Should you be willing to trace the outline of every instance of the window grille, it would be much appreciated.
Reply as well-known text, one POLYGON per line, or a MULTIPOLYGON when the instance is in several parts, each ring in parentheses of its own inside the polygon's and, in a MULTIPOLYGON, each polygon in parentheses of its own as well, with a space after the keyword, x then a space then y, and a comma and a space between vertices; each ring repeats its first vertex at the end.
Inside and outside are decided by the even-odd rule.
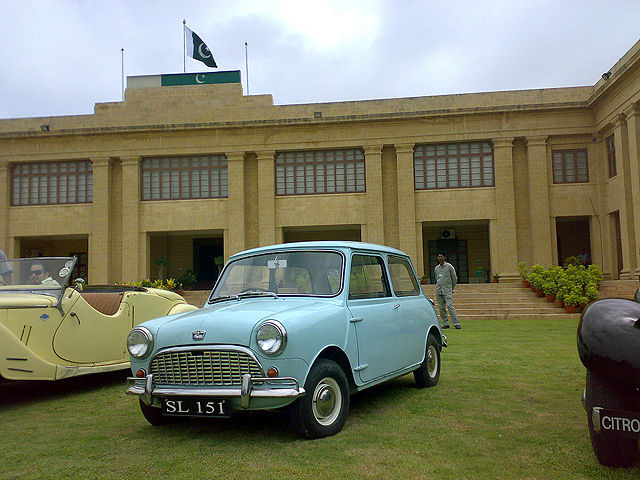
POLYGON ((320 194, 329 193, 351 193, 362 192, 366 191, 364 153, 362 149, 343 149, 339 150, 303 151, 280 152, 276 155, 275 166, 276 195, 282 195, 320 194))
POLYGON ((587 149, 576 149, 574 150, 557 150, 552 152, 553 164, 553 180, 555 184, 566 183, 587 183, 589 180, 588 170, 587 149))
POLYGON ((213 155, 211 156, 148 158, 143 158, 141 165, 141 173, 142 183, 141 190, 142 200, 168 200, 187 199, 224 198, 228 197, 228 175, 227 160, 224 155, 213 155))
POLYGON ((80 161, 45 162, 14 164, 11 168, 11 205, 15 206, 32 205, 61 204, 91 203, 93 199, 93 189, 92 166, 90 160, 80 161))
POLYGON ((494 186, 494 172, 493 149, 489 140, 479 142, 417 145, 414 152, 414 171, 415 189, 421 190, 426 189, 461 188, 494 186))

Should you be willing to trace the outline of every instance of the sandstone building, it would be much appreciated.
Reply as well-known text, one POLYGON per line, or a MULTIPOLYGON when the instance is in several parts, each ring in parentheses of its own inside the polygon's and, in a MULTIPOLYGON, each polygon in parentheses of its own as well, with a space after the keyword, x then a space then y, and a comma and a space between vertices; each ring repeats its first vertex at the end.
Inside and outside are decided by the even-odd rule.
POLYGON ((640 41, 592 86, 581 87, 297 105, 274 105, 271 95, 244 95, 238 72, 129 77, 124 102, 96 104, 93 115, 0 120, 0 246, 10 256, 79 255, 81 273, 93 284, 154 278, 164 258, 168 275, 178 277, 191 269, 202 282, 214 280, 218 271, 213 260, 255 246, 310 239, 360 240, 398 247, 411 255, 419 275, 432 273, 437 249, 446 249, 463 282, 481 282, 498 273, 502 281, 517 279, 517 263, 559 264, 568 256, 587 253, 609 278, 638 278, 640 269, 640 41))

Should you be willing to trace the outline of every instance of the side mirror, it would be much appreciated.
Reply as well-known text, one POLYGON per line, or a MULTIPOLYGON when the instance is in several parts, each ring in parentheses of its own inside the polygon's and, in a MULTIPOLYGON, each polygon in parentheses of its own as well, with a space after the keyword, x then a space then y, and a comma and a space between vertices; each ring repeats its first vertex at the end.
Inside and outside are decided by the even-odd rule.
POLYGON ((77 291, 82 291, 85 284, 86 284, 85 280, 81 278, 78 278, 74 280, 74 286, 73 288, 77 291))

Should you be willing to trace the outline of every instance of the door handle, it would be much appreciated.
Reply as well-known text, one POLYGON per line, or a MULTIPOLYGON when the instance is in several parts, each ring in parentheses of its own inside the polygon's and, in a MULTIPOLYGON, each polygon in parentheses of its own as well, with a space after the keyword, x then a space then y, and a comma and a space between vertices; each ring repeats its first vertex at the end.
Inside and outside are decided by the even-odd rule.
POLYGON ((400 304, 396 304, 392 307, 395 309, 398 309, 400 306, 400 304))
POLYGON ((75 312, 70 312, 70 314, 69 315, 74 318, 76 318, 76 319, 78 323, 79 326, 80 324, 80 320, 78 316, 75 312))

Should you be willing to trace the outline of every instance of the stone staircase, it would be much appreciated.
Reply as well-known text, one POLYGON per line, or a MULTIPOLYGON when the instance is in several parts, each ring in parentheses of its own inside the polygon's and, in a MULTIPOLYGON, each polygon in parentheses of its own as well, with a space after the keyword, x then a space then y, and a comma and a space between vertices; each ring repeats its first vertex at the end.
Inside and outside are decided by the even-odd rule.
MULTIPOLYGON (((483 284, 460 284, 456 286, 454 296, 454 305, 461 320, 486 319, 572 318, 578 318, 580 314, 567 314, 565 310, 556 307, 544 298, 537 297, 530 289, 523 287, 521 283, 487 283, 483 284)), ((640 283, 634 280, 624 281, 615 281, 609 280, 602 282, 600 289, 600 298, 618 297, 632 299, 636 289, 640 287, 640 283)), ((200 307, 204 305, 210 293, 210 290, 197 290, 193 291, 185 291, 183 295, 187 302, 200 307)), ((427 296, 435 301, 435 285, 423 285, 423 290, 427 296)))
MULTIPOLYGON (((453 298, 455 307, 460 320, 486 319, 493 318, 503 319, 552 318, 579 318, 580 314, 569 314, 563 309, 557 308, 553 303, 548 303, 544 297, 539 297, 529 289, 523 287, 521 283, 489 283, 485 284, 460 284, 456 286, 453 298)), ((604 281, 601 285, 599 298, 618 297, 632 299, 635 292, 640 285, 639 281, 604 281)), ((435 301, 435 285, 423 285, 423 289, 428 297, 435 301)))

